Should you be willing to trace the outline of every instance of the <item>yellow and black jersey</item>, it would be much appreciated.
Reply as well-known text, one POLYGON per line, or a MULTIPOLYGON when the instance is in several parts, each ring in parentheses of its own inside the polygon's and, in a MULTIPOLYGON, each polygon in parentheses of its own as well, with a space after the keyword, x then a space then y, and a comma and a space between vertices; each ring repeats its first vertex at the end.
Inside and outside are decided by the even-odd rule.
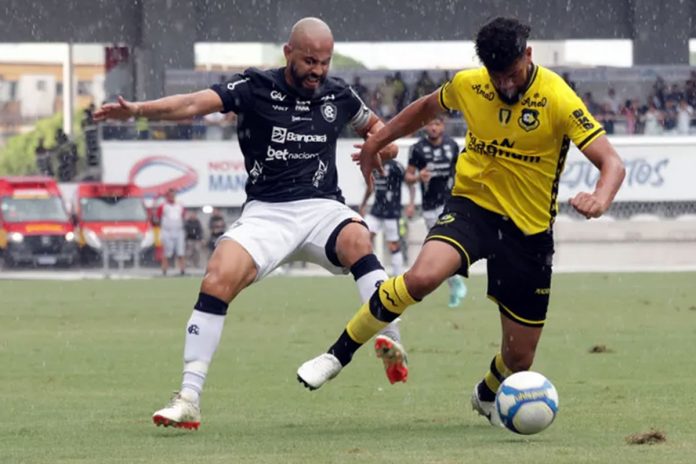
POLYGON ((559 183, 570 141, 581 150, 606 132, 588 111, 581 100, 559 75, 540 66, 534 66, 527 89, 519 100, 511 106, 500 99, 485 67, 461 71, 441 87, 439 94, 440 105, 445 109, 461 111, 468 126, 464 150, 457 163, 453 195, 467 197, 485 209, 510 217, 525 234, 531 235, 549 229, 556 212, 556 200, 559 183))

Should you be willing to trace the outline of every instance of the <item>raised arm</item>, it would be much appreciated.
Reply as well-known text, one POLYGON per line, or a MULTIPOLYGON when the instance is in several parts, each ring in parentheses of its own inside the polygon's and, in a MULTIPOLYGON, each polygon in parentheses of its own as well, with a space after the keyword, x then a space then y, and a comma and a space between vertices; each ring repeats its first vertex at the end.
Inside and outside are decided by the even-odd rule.
POLYGON ((387 145, 397 139, 412 133, 422 127, 439 114, 445 111, 440 105, 438 90, 413 102, 392 119, 380 130, 372 136, 368 138, 362 148, 359 161, 364 178, 368 184, 372 184, 372 172, 375 168, 382 173, 381 159, 377 154, 387 145))
POLYGON ((106 103, 93 114, 96 121, 111 119, 125 120, 134 117, 144 117, 148 119, 163 120, 174 120, 189 119, 195 116, 199 116, 223 110, 223 104, 219 95, 212 90, 208 89, 191 93, 175 95, 153 100, 138 102, 130 102, 119 96, 117 103, 106 103))
POLYGON ((601 172, 593 193, 581 192, 570 200, 570 204, 581 214, 588 219, 600 217, 609 208, 625 177, 625 168, 623 162, 606 136, 602 135, 581 151, 601 172))
MULTIPOLYGON (((369 139, 386 126, 383 121, 373 113, 371 113, 370 118, 365 128, 356 132, 365 140, 369 139)), ((384 161, 396 158, 398 154, 398 146, 395 144, 386 144, 378 150, 381 160, 384 161)))

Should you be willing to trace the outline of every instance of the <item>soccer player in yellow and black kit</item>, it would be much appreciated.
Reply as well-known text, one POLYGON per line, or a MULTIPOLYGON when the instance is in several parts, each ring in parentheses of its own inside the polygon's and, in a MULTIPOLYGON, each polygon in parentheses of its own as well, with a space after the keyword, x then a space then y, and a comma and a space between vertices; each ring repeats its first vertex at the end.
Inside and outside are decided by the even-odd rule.
POLYGON ((413 266, 405 274, 386 280, 352 319, 336 343, 325 353, 303 364, 298 370, 298 379, 313 390, 335 376, 351 359, 354 352, 387 324, 401 315, 408 306, 421 300, 453 274, 467 275, 469 266, 479 259, 487 258, 488 296, 498 306, 502 329, 502 347, 492 361, 489 370, 473 390, 472 407, 494 423, 494 396, 502 380, 512 373, 530 368, 546 317, 549 300, 554 246, 552 233, 559 181, 570 142, 574 143, 601 172, 593 193, 579 193, 569 203, 587 219, 601 216, 609 207, 624 178, 624 166, 601 127, 572 90, 557 74, 533 63, 527 41, 531 28, 514 19, 496 18, 481 28, 476 37, 476 51, 484 67, 459 72, 438 90, 412 103, 365 143, 360 154, 361 169, 369 183, 371 170, 380 168, 378 150, 393 140, 415 131, 444 111, 460 110, 468 124, 465 147, 458 159, 454 187, 445 209, 427 235, 426 241, 413 266))

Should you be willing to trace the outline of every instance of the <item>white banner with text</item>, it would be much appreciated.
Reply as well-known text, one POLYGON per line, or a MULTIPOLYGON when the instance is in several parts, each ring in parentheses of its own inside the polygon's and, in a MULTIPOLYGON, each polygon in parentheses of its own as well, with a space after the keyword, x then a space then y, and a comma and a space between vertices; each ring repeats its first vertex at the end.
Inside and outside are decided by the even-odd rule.
MULTIPOLYGON (((224 207, 240 206, 246 199, 244 188, 247 178, 241 151, 236 141, 126 141, 102 143, 103 161, 103 181, 109 183, 133 182, 145 190, 148 195, 158 196, 171 187, 179 191, 178 200, 187 207, 210 205, 224 207)), ((626 179, 616 201, 696 201, 696 137, 616 137, 611 139, 626 165, 626 179)), ((573 146, 568 156, 561 180, 558 199, 564 202, 580 191, 592 191, 600 172, 573 146)), ((363 197, 365 185, 358 168, 351 160, 351 154, 356 151, 353 145, 362 141, 355 139, 339 139, 337 146, 337 167, 339 174, 339 184, 349 205, 358 205, 363 197)), ((400 149, 398 160, 406 167, 409 149, 416 139, 404 139, 399 142, 400 149)), ((404 186, 403 203, 409 200, 404 186)), ((416 189, 416 204, 420 201, 419 189, 416 189)))

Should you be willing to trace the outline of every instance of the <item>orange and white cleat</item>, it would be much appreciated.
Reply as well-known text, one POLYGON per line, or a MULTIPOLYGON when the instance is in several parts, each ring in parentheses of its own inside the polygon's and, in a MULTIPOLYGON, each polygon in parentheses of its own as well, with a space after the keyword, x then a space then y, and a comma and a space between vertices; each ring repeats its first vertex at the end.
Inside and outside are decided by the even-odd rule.
POLYGON ((391 384, 398 382, 406 382, 408 375, 407 355, 405 350, 401 344, 386 335, 377 335, 374 346, 377 357, 383 360, 386 375, 391 384))
POLYGON ((196 402, 184 397, 178 391, 166 407, 155 412, 152 417, 153 422, 158 426, 181 428, 192 430, 198 430, 200 423, 201 417, 199 405, 196 402))

